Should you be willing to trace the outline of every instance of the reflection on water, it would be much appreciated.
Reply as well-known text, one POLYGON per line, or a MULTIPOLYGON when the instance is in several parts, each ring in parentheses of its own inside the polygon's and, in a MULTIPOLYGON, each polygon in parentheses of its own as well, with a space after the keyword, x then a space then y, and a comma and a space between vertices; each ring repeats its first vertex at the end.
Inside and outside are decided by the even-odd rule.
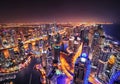
POLYGON ((38 71, 34 70, 33 66, 34 68, 34 65, 38 63, 37 60, 33 58, 31 61, 30 65, 24 69, 23 69, 18 73, 14 75, 13 74, 14 80, 13 80, 11 76, 11 79, 8 79, 2 82, 0 82, 0 84, 29 84, 30 80, 30 76, 32 73, 32 77, 31 84, 40 84, 40 75, 38 71))

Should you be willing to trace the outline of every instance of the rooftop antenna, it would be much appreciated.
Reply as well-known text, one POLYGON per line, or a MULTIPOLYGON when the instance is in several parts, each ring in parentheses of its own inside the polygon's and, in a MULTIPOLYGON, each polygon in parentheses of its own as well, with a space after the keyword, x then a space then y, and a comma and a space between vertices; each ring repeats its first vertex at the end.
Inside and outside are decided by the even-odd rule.
POLYGON ((56 21, 54 16, 54 22, 53 23, 55 31, 57 30, 56 27, 56 21))
POLYGON ((55 27, 56 22, 55 18, 54 16, 54 20, 53 23, 55 27))

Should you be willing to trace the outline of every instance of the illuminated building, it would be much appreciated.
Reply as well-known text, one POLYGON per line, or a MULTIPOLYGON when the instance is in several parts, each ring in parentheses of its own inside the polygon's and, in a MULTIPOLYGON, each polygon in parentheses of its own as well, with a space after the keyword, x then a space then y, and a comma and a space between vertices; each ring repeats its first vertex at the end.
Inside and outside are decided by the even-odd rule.
POLYGON ((88 84, 88 80, 87 82, 90 72, 90 68, 89 61, 88 57, 86 53, 82 53, 80 57, 78 57, 78 59, 76 61, 74 69, 74 79, 73 80, 74 84, 88 84), (88 70, 88 68, 89 68, 89 69, 88 70))
POLYGON ((60 61, 59 57, 60 59, 60 45, 59 47, 58 45, 54 47, 54 61, 55 59, 58 63, 60 61))

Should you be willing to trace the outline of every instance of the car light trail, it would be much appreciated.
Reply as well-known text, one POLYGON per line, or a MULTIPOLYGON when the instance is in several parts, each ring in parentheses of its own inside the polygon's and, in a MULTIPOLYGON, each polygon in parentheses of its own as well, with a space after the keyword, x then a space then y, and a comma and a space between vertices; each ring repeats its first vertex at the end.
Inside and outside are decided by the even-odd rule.
POLYGON ((64 84, 70 84, 70 82, 73 78, 73 76, 69 73, 72 73, 73 75, 74 71, 74 64, 76 60, 80 55, 82 51, 82 45, 84 44, 81 44, 79 48, 78 49, 78 50, 74 56, 73 57, 72 59, 71 57, 72 62, 71 60, 72 66, 66 61, 65 56, 68 56, 66 54, 62 53, 61 52, 60 58, 62 70, 66 75, 68 78, 66 79, 66 83, 64 84))

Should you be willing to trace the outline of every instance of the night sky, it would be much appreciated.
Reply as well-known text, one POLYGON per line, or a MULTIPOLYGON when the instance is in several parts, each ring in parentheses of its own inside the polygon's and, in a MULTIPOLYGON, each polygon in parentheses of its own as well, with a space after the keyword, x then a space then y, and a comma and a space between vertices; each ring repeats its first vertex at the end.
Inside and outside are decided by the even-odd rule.
POLYGON ((94 21, 113 22, 120 22, 120 9, 119 0, 32 0, 34 1, 28 0, 0 0, 0 23, 9 22, 42 22, 48 21, 46 22, 57 21, 63 22, 68 21, 83 21, 83 22, 87 21, 91 21, 96 22, 94 21))

